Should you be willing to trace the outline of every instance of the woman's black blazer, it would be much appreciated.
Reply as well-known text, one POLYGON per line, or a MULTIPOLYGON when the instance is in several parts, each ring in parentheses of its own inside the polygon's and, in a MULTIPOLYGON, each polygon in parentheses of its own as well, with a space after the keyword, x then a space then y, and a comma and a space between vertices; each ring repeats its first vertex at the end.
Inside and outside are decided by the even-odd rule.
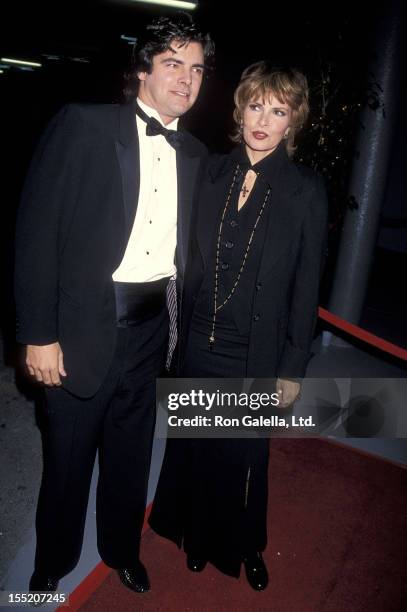
MULTIPOLYGON (((251 377, 270 377, 295 378, 304 376, 310 352, 317 315, 319 287, 327 232, 327 200, 322 178, 309 169, 295 164, 285 153, 277 184, 273 183, 270 213, 267 220, 266 235, 253 293, 246 298, 250 301, 251 323, 246 376, 251 377)), ((181 370, 193 309, 208 261, 210 249, 214 247, 214 235, 218 232, 220 215, 225 202, 225 173, 233 174, 230 155, 214 156, 209 159, 191 232, 191 242, 182 298, 182 310, 178 365, 181 370)))

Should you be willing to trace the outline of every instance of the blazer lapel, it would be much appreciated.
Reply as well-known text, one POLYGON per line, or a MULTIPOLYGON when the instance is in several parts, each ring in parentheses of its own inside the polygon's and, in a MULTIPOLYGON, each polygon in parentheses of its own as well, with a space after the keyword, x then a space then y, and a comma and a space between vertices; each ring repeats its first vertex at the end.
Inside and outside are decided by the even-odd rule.
POLYGON ((127 245, 133 225, 136 213, 139 195, 140 181, 139 144, 134 110, 132 105, 120 106, 119 115, 119 137, 116 143, 116 151, 120 167, 122 182, 123 203, 125 219, 125 229, 124 244, 127 245))
POLYGON ((294 163, 287 161, 281 170, 279 179, 276 184, 272 189, 270 203, 270 209, 267 222, 267 229, 260 267, 260 276, 267 274, 270 270, 277 262, 282 253, 289 247, 296 228, 301 221, 302 217, 301 194, 302 190, 301 177, 294 163))
MULTIPOLYGON (((270 209, 267 218, 267 226, 259 273, 262 275, 274 266, 285 249, 289 248, 296 227, 301 222, 303 208, 301 204, 302 182, 301 176, 293 162, 287 158, 283 162, 277 179, 273 185, 268 205, 270 209)), ((215 245, 222 213, 230 186, 231 180, 230 169, 234 167, 233 159, 230 154, 225 156, 216 157, 207 169, 206 176, 201 188, 202 201, 207 202, 207 209, 200 206, 197 227, 198 246, 205 266, 215 245), (212 226, 215 231, 207 231, 212 226)))

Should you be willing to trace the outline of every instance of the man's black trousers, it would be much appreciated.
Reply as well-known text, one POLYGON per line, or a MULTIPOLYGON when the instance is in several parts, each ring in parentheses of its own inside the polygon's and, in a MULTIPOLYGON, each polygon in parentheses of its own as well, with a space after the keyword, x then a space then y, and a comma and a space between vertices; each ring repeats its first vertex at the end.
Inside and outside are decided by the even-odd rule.
POLYGON ((118 328, 117 347, 109 372, 97 394, 89 399, 81 399, 70 394, 61 387, 45 389, 46 423, 44 433, 44 469, 38 504, 36 526, 37 532, 36 569, 55 579, 59 579, 73 569, 78 562, 81 550, 90 485, 96 455, 99 450, 99 477, 97 489, 97 537, 99 554, 106 564, 114 568, 130 568, 135 566, 139 557, 140 536, 144 517, 155 420, 155 379, 162 371, 165 361, 168 339, 168 313, 165 306, 159 313, 147 320, 118 328))

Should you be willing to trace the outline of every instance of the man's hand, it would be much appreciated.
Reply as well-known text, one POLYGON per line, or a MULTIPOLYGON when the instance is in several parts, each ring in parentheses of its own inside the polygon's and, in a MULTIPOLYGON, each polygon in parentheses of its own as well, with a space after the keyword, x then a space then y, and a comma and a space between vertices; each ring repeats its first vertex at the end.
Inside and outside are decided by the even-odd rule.
POLYGON ((60 376, 67 376, 64 368, 63 359, 63 355, 59 342, 41 346, 35 345, 27 345, 26 358, 26 363, 29 373, 36 378, 36 380, 50 386, 61 386, 61 381, 60 376))
POLYGON ((288 380, 278 378, 276 384, 276 389, 278 393, 279 397, 279 406, 286 407, 292 404, 296 400, 299 395, 300 389, 300 383, 288 380))

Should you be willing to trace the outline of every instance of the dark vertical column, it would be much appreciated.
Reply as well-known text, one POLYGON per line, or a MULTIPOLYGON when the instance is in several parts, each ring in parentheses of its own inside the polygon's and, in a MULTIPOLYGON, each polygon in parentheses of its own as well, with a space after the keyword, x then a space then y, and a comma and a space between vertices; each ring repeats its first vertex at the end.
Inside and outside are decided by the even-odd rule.
MULTIPOLYGON (((361 113, 361 125, 356 144, 359 156, 354 162, 350 180, 349 193, 355 197, 358 207, 352 210, 348 210, 345 219, 329 307, 332 312, 353 323, 358 324, 363 306, 373 253, 375 247, 381 208, 385 190, 388 166, 394 130, 401 74, 402 0, 391 0, 379 24, 375 47, 374 59, 368 67, 373 79, 379 85, 378 92, 380 107, 373 109, 367 106, 361 113)), ((325 345, 328 338, 324 337, 325 345)))

